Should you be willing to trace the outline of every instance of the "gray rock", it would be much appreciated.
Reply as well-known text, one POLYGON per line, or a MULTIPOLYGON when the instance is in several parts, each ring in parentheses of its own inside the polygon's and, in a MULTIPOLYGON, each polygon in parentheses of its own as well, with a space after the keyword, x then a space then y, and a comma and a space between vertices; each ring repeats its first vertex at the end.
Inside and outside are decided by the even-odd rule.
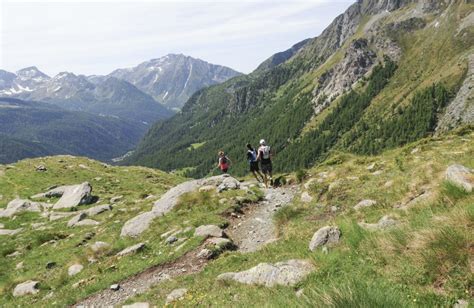
POLYGON ((111 203, 115 203, 123 199, 123 197, 121 194, 120 196, 116 196, 111 198, 110 201, 111 203))
POLYGON ((468 308, 469 306, 469 302, 463 299, 459 299, 455 304, 453 307, 454 308, 468 308))
POLYGON ((78 274, 83 270, 84 266, 80 264, 73 264, 75 265, 71 265, 68 269, 68 275, 70 276, 74 276, 78 274))
POLYGON ((170 245, 171 244, 179 240, 174 236, 169 236, 165 241, 166 243, 170 245))
POLYGON ((232 190, 239 189, 240 187, 240 182, 234 178, 232 177, 226 177, 222 182, 217 188, 218 192, 222 192, 228 190, 232 190))
POLYGON ((313 198, 309 193, 305 191, 305 192, 302 193, 301 197, 301 201, 305 203, 309 203, 312 202, 313 198))
POLYGON ((123 305, 122 308, 150 308, 150 304, 146 302, 137 302, 139 303, 135 303, 128 305, 123 305))
POLYGON ((68 227, 72 227, 76 225, 77 223, 86 219, 87 215, 86 213, 82 212, 81 212, 70 219, 67 224, 68 227))
POLYGON ((112 207, 110 205, 106 204, 104 205, 98 205, 94 207, 92 207, 84 211, 88 216, 93 216, 98 215, 106 211, 108 211, 112 210, 112 207))
POLYGON ((373 200, 368 199, 360 201, 356 206, 355 204, 354 208, 355 210, 359 210, 364 208, 371 207, 377 204, 377 202, 373 200))
POLYGON ((117 253, 117 256, 125 256, 137 253, 145 248, 145 243, 138 243, 138 244, 131 246, 117 253))
POLYGON ((120 285, 118 284, 112 284, 110 287, 110 289, 114 291, 118 291, 120 289, 120 285))
POLYGON ((302 260, 289 260, 284 262, 280 262, 273 264, 265 263, 261 263, 250 269, 245 271, 234 273, 226 273, 222 274, 217 277, 218 280, 233 280, 244 284, 255 285, 262 285, 268 287, 272 287, 277 285, 288 286, 293 286, 301 281, 310 273, 315 269, 313 265, 310 262, 302 260))
POLYGON ((77 185, 67 186, 64 191, 61 197, 53 207, 53 209, 57 209, 70 208, 78 206, 83 204, 87 204, 91 202, 92 198, 91 194, 92 190, 91 185, 87 182, 77 185))
POLYGON ((233 241, 227 238, 210 238, 207 242, 212 245, 214 245, 215 248, 220 249, 224 249, 229 248, 233 246, 233 241))
POLYGON ((100 223, 94 220, 90 219, 85 219, 83 220, 78 222, 74 225, 75 227, 86 226, 96 226, 100 224, 100 223))
POLYGON ((15 199, 11 201, 7 205, 6 209, 0 210, 0 217, 11 217, 22 212, 41 212, 41 207, 40 203, 34 202, 28 200, 20 199, 15 199))
POLYGON ((309 245, 309 250, 313 251, 319 247, 321 246, 335 244, 339 242, 341 235, 341 233, 338 227, 334 226, 326 226, 321 228, 316 232, 314 234, 309 245))
POLYGON ((97 252, 105 250, 110 248, 110 244, 106 243, 107 242, 98 241, 91 245, 90 248, 93 250, 91 251, 97 252))
POLYGON ((22 261, 18 263, 17 263, 15 267, 15 269, 19 270, 24 268, 24 262, 22 261))
POLYGON ((186 294, 188 290, 185 288, 179 288, 181 289, 176 289, 171 292, 167 297, 166 302, 168 304, 172 302, 177 301, 183 299, 186 294))
POLYGON ((462 188, 468 192, 472 192, 474 185, 474 172, 468 168, 458 164, 456 164, 448 167, 445 175, 447 180, 456 185, 462 188))
POLYGON ((51 212, 49 215, 49 220, 51 221, 55 221, 63 218, 72 216, 77 214, 73 212, 51 212))
POLYGON ((7 229, 0 229, 0 235, 15 235, 22 231, 23 230, 22 228, 18 228, 18 229, 11 230, 7 229))
POLYGON ((213 225, 205 225, 198 227, 195 231, 194 236, 199 236, 207 238, 208 237, 223 237, 224 235, 224 233, 222 229, 217 226, 213 225))
POLYGON ((213 252, 209 249, 204 248, 204 249, 201 250, 197 255, 198 258, 205 259, 209 259, 213 257, 213 252))
POLYGON ((35 170, 38 171, 42 172, 47 171, 47 168, 43 165, 38 165, 40 166, 36 166, 35 170))
POLYGON ((121 237, 125 237, 127 236, 132 237, 136 237, 140 235, 142 233, 149 228, 150 225, 154 218, 158 217, 157 216, 154 212, 145 212, 127 221, 122 228, 121 233, 121 237))
POLYGON ((27 281, 17 285, 14 289, 13 294, 14 297, 18 297, 26 295, 35 294, 39 292, 39 283, 38 281, 34 281, 28 280, 30 281, 27 281))
POLYGON ((374 224, 366 223, 359 223, 359 226, 369 230, 381 230, 389 228, 397 225, 398 221, 394 219, 387 215, 381 218, 378 222, 374 224))

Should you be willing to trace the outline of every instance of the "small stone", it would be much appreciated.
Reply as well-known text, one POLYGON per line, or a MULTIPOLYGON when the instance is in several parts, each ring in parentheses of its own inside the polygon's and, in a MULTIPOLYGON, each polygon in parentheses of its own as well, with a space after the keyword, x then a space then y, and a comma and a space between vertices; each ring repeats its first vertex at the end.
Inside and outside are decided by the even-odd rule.
POLYGON ((100 224, 100 223, 94 220, 90 219, 85 219, 75 224, 75 226, 96 226, 100 224))
POLYGON ((79 264, 73 264, 75 265, 71 265, 68 269, 68 275, 70 276, 74 276, 80 273, 83 269, 84 268, 83 265, 79 264))
POLYGON ((467 308, 469 307, 469 303, 468 301, 463 299, 459 299, 455 304, 453 307, 454 308, 467 308))
POLYGON ((123 197, 122 195, 113 197, 110 199, 110 203, 115 203, 121 200, 123 197))
POLYGON ((338 211, 338 207, 336 206, 331 206, 331 208, 330 208, 332 213, 336 213, 338 211))
POLYGON ((305 203, 309 203, 312 202, 313 198, 309 193, 305 191, 305 192, 302 193, 301 197, 301 201, 305 203))
POLYGON ((179 301, 179 300, 183 299, 186 294, 188 290, 185 288, 179 288, 181 289, 176 289, 171 292, 167 297, 166 302, 168 304, 175 301, 179 301))
POLYGON ((354 207, 355 210, 359 210, 363 208, 371 207, 377 204, 377 202, 373 200, 367 199, 368 200, 363 200, 356 205, 354 207))
POLYGON ((165 241, 165 243, 167 243, 169 245, 173 244, 174 242, 178 241, 177 237, 173 236, 169 236, 165 241))
POLYGON ((18 270, 23 269, 24 265, 24 262, 22 261, 18 263, 17 263, 15 268, 18 270))
POLYGON ((138 244, 131 246, 123 250, 118 253, 117 252, 117 256, 124 256, 134 254, 144 249, 145 248, 145 244, 143 243, 138 243, 138 244))
POLYGON ((304 292, 304 289, 299 289, 295 294, 297 298, 298 296, 298 298, 302 296, 304 292))
POLYGON ((120 289, 120 285, 118 284, 112 284, 110 287, 110 289, 114 291, 118 291, 120 289))
POLYGON ((17 285, 14 289, 13 294, 14 297, 18 297, 31 294, 35 294, 39 292, 39 282, 37 281, 32 281, 30 280, 17 285))
POLYGON ((39 165, 35 167, 36 171, 42 172, 47 171, 47 170, 46 166, 42 165, 39 165))
POLYGON ((338 227, 334 226, 326 226, 321 228, 316 232, 315 232, 309 245, 309 250, 314 251, 317 247, 326 245, 330 244, 334 244, 338 243, 341 236, 341 233, 338 227))
POLYGON ((99 242, 96 242, 92 245, 89 247, 93 250, 91 251, 97 252, 105 250, 109 248, 110 248, 110 244, 109 244, 105 242, 97 241, 99 242))
POLYGON ((208 259, 212 258, 213 254, 214 253, 210 250, 205 248, 201 250, 197 255, 198 258, 204 259, 208 259))
POLYGON ((204 225, 197 228, 196 228, 194 236, 201 236, 206 238, 209 237, 223 237, 224 235, 224 231, 217 226, 213 225, 204 225))
POLYGON ((70 219, 67 224, 68 227, 72 227, 76 225, 79 222, 87 218, 87 214, 83 212, 81 213, 80 213, 70 219))

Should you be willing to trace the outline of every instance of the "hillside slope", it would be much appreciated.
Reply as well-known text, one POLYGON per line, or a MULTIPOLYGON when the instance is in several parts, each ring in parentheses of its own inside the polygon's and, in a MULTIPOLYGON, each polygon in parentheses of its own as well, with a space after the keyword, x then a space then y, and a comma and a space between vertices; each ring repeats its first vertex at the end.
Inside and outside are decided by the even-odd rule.
POLYGON ((124 154, 133 149, 149 127, 143 123, 106 116, 100 116, 78 111, 69 111, 50 104, 7 98, 0 98, 0 146, 2 150, 0 154, 0 163, 9 163, 26 158, 58 154, 68 154, 85 156, 106 161, 124 154))
MULTIPOLYGON (((154 125, 126 163, 158 167, 164 170, 186 170, 189 176, 200 177, 213 172, 217 150, 224 149, 235 162, 232 173, 241 174, 247 169, 244 157, 246 142, 257 143, 260 138, 266 139, 276 152, 275 167, 282 172, 308 167, 323 159, 331 149, 345 149, 356 153, 373 154, 402 145, 433 133, 445 109, 453 100, 466 77, 468 69, 468 55, 473 52, 473 24, 468 22, 474 5, 465 1, 392 1, 364 0, 356 3, 334 21, 320 36, 310 40, 283 62, 199 91, 192 96, 180 113, 168 121, 154 125), (400 134, 400 128, 409 122, 420 122, 417 127, 406 126, 407 130, 400 134)), ((455 127, 463 123, 454 123, 448 127, 455 127)), ((465 98, 460 105, 468 104, 465 98)))

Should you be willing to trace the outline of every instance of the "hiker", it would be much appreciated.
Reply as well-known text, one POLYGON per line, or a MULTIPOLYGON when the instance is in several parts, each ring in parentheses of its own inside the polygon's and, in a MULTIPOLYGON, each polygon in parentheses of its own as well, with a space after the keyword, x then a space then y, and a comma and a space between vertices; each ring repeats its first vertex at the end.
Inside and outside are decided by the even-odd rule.
POLYGON ((247 159, 249 163, 250 169, 250 170, 256 179, 259 183, 264 181, 264 176, 260 173, 259 166, 257 158, 257 154, 256 150, 252 147, 250 143, 246 144, 247 150, 247 159), (258 175, 259 176, 261 177, 259 179, 258 175))
POLYGON ((219 156, 218 165, 217 167, 225 174, 228 172, 228 168, 230 167, 231 161, 225 154, 223 151, 219 151, 218 156, 219 156))
POLYGON ((260 146, 258 150, 257 160, 261 162, 260 163, 261 170, 264 176, 264 181, 265 187, 269 188, 268 187, 268 180, 270 181, 270 185, 273 185, 272 172, 272 155, 270 146, 266 145, 265 139, 261 139, 260 142, 260 146))

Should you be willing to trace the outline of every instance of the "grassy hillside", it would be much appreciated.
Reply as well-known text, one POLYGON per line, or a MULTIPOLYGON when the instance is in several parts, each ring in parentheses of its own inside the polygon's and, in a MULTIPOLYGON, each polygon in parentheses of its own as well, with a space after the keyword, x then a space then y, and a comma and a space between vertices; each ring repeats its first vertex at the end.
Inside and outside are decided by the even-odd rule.
MULTIPOLYGON (((69 217, 51 221, 39 213, 23 212, 13 218, 0 218, 0 222, 7 229, 24 228, 19 234, 12 236, 0 235, 0 307, 35 305, 46 307, 56 306, 61 307, 72 304, 83 298, 125 278, 155 265, 173 261, 201 244, 204 239, 193 237, 194 227, 209 223, 222 224, 225 220, 220 214, 228 210, 231 204, 221 205, 215 200, 199 207, 195 206, 197 202, 208 201, 209 197, 198 196, 195 201, 191 195, 180 209, 162 218, 139 238, 120 238, 120 230, 126 221, 142 212, 150 210, 154 201, 158 199, 165 191, 183 181, 183 178, 152 169, 140 167, 115 167, 85 158, 66 156, 55 156, 43 158, 23 160, 17 163, 8 165, 0 165, 0 210, 16 197, 25 198, 44 191, 53 185, 63 185, 76 184, 86 181, 90 182, 93 188, 92 194, 98 198, 95 204, 79 206, 71 211, 79 211, 103 204, 109 204, 112 197, 123 196, 120 200, 112 204, 112 210, 89 218, 99 221, 99 226, 66 227, 69 217), (27 280, 35 280, 40 282, 40 292, 33 296, 14 298, 12 292, 15 286, 27 280), (158 236, 168 231, 187 227, 192 228, 179 236, 188 239, 179 250, 176 245, 168 245, 158 236), (115 253, 142 241, 146 246, 144 250, 133 256, 118 258, 115 253), (84 270, 76 276, 68 277, 68 267, 78 263, 84 265, 84 270), (111 245, 107 248, 94 253, 89 246, 98 241, 102 241, 111 245), (34 171, 39 164, 46 166, 47 171, 43 172, 34 171), (47 268, 47 263, 55 262, 51 268, 47 268), (16 266, 22 264, 21 268, 16 266)), ((220 195, 224 198, 234 197, 243 192, 227 192, 220 195)))
MULTIPOLYGON (((377 156, 360 156, 344 153, 332 153, 329 159, 308 171, 303 184, 309 183, 309 190, 314 199, 309 204, 297 200, 290 206, 283 208, 274 215, 281 239, 254 253, 226 252, 206 267, 203 272, 158 285, 148 293, 129 300, 129 303, 143 301, 160 306, 164 304, 167 293, 176 288, 188 288, 188 293, 176 306, 191 307, 195 306, 276 307, 450 307, 460 299, 473 300, 472 254, 474 217, 474 196, 444 180, 444 172, 449 165, 457 163, 474 168, 474 133, 470 130, 461 130, 456 134, 440 138, 425 139, 377 156), (217 281, 215 277, 224 272, 245 270, 262 262, 277 262, 294 258, 311 260, 318 269, 296 287, 276 287, 270 288, 217 281), (342 241, 325 253, 321 250, 309 252, 308 244, 314 232, 325 225, 338 226, 342 232, 342 241), (399 222, 396 226, 385 230, 370 231, 360 227, 359 222, 376 223, 383 215, 389 215, 399 222), (363 199, 372 199, 377 202, 376 206, 357 211, 352 208, 363 199)), ((206 201, 196 206, 203 206, 211 201, 206 201)))
MULTIPOLYGON (((153 126, 126 163, 157 167, 164 170, 187 170, 187 176, 199 177, 212 173, 218 150, 225 150, 235 163, 231 171, 241 176, 246 170, 245 147, 246 142, 257 143, 260 138, 266 139, 276 152, 275 166, 278 171, 292 171, 310 166, 322 161, 330 150, 336 148, 362 154, 373 154, 411 142, 432 134, 445 106, 451 102, 465 76, 467 60, 466 56, 473 51, 472 27, 457 31, 461 22, 473 8, 473 4, 457 1, 439 11, 434 10, 423 14, 417 4, 408 4, 387 14, 372 11, 363 6, 376 1, 363 1, 360 7, 353 6, 345 13, 352 18, 351 31, 342 34, 341 18, 337 18, 320 37, 313 39, 286 61, 276 66, 233 79, 225 83, 199 91, 188 102, 181 113, 168 121, 153 126), (352 90, 334 98, 322 112, 315 112, 327 98, 314 95, 338 72, 349 79, 350 73, 343 73, 360 64, 359 53, 364 50, 375 54, 374 64, 368 73, 358 79, 352 90), (385 64, 388 56, 397 66, 377 92, 368 93, 374 68, 385 64), (398 47, 388 48, 381 48, 379 39, 386 39, 398 47), (354 43, 367 42, 367 48, 353 48, 354 43), (375 35, 369 30, 378 20, 380 24, 375 35), (191 151, 185 150, 197 143, 204 145, 191 151), (350 115, 355 104, 359 105, 354 118, 350 115), (419 122, 418 127, 410 127, 407 123, 419 122), (395 56, 397 48, 402 52, 399 59, 395 56), (344 35, 348 36, 345 40, 337 42, 344 35)), ((335 79, 335 84, 347 82, 335 79)))

